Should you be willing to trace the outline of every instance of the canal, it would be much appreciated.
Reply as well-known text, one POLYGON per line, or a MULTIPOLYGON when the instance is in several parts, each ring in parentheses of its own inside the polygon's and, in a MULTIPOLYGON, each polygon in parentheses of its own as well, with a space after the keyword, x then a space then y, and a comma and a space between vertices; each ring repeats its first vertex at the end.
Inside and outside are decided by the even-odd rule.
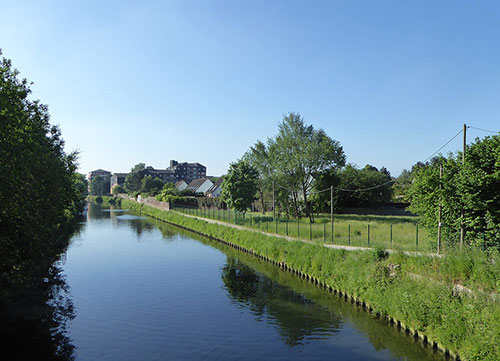
POLYGON ((71 305, 73 315, 66 325, 65 340, 76 360, 354 360, 443 360, 444 356, 435 353, 381 320, 374 318, 359 308, 266 263, 191 233, 152 219, 131 214, 125 210, 110 210, 91 206, 79 234, 74 236, 60 266, 67 285, 64 302, 71 305))

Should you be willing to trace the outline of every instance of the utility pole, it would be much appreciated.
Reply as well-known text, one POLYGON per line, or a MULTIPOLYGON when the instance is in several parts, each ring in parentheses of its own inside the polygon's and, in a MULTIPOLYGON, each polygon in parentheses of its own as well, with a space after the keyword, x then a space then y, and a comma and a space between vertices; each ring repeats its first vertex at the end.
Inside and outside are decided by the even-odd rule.
POLYGON ((273 206, 273 221, 275 221, 275 189, 274 182, 273 180, 272 184, 273 198, 272 196, 273 206))
POLYGON ((331 222, 333 226, 333 186, 331 186, 331 195, 330 199, 331 207, 331 222))
MULTIPOLYGON (((464 242, 465 235, 464 218, 464 209, 462 205, 461 216, 460 237, 460 249, 462 249, 464 242)), ((466 142, 466 137, 467 127, 465 123, 463 125, 463 148, 462 163, 463 167, 465 166, 465 162, 466 142)))
POLYGON ((334 239, 334 233, 333 235, 334 230, 333 221, 334 221, 333 216, 333 187, 331 184, 331 195, 330 199, 331 207, 331 236, 332 244, 334 239))
MULTIPOLYGON (((438 224, 438 233, 437 248, 437 252, 438 256, 440 254, 441 242, 442 241, 441 238, 442 232, 441 234, 442 220, 442 210, 441 197, 441 193, 440 196, 439 205, 438 224)), ((440 175, 439 173, 440 180, 440 184, 439 186, 441 191, 442 187, 441 181, 442 177, 443 169, 442 165, 440 165, 440 175)))

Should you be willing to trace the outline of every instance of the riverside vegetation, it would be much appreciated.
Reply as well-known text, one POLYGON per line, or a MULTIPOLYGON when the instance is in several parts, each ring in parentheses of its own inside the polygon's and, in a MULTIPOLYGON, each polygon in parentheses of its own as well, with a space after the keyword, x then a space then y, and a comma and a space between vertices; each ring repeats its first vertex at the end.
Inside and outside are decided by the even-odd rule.
POLYGON ((330 249, 318 244, 286 240, 280 237, 264 235, 250 230, 241 230, 210 223, 171 211, 164 211, 124 199, 120 203, 126 208, 238 245, 277 262, 283 262, 294 269, 305 273, 370 305, 377 314, 394 318, 452 351, 465 360, 500 360, 500 315, 499 292, 500 256, 495 252, 484 252, 471 248, 465 251, 448 251, 444 257, 418 256, 408 256, 401 252, 388 254, 381 248, 366 252, 330 249))

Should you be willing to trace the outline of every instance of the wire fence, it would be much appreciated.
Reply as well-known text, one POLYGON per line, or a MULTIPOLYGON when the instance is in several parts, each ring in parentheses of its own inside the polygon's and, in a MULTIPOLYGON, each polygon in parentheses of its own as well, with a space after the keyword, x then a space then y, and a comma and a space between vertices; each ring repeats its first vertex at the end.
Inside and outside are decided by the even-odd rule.
POLYGON ((380 217, 380 221, 368 221, 352 219, 335 219, 333 223, 327 218, 317 218, 315 223, 311 223, 308 219, 296 219, 282 218, 255 212, 242 213, 231 209, 208 208, 192 208, 175 206, 174 210, 186 214, 246 227, 268 233, 321 243, 328 244, 346 245, 362 247, 379 247, 409 251, 436 252, 437 243, 417 222, 408 220, 403 217, 398 222, 397 217, 389 217, 393 222, 385 221, 384 217, 380 217))

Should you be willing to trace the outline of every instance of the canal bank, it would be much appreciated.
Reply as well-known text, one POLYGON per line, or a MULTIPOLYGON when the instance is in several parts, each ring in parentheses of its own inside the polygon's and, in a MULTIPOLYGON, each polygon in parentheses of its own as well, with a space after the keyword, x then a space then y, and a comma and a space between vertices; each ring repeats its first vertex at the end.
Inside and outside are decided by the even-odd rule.
POLYGON ((353 302, 363 305, 374 314, 393 322, 406 332, 455 357, 459 354, 462 359, 498 360, 498 349, 500 312, 498 303, 485 293, 477 292, 471 294, 457 290, 453 283, 433 282, 424 277, 415 277, 419 270, 446 265, 446 261, 433 259, 429 257, 410 257, 399 253, 388 255, 381 250, 370 252, 350 252, 343 250, 326 249, 319 245, 284 240, 277 237, 257 235, 253 232, 234 229, 183 216, 174 212, 166 212, 131 201, 123 200, 122 206, 132 209, 162 220, 196 232, 267 261, 308 280, 353 302))

